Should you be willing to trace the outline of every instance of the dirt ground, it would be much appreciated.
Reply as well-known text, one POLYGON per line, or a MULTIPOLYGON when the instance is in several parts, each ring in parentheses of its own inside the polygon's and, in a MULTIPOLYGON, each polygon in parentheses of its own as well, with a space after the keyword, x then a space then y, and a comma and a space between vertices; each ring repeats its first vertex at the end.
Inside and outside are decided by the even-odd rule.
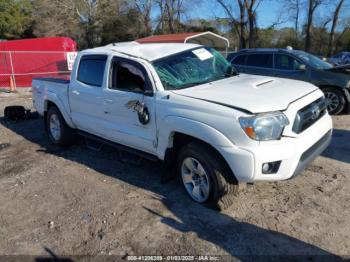
POLYGON ((32 108, 31 93, 27 91, 19 94, 0 94, 0 149, 0 255, 26 255, 41 256, 55 254, 60 256, 81 255, 161 255, 224 255, 244 261, 251 260, 250 255, 305 255, 310 256, 329 255, 334 259, 350 255, 350 116, 334 116, 334 137, 331 145, 322 156, 317 158, 302 175, 288 181, 250 185, 238 196, 234 205, 228 209, 219 213, 200 206, 188 199, 178 179, 164 184, 160 182, 161 170, 160 165, 105 147, 99 153, 87 148, 82 141, 69 149, 63 150, 48 144, 41 118, 16 122, 6 122, 3 117, 3 108, 8 105, 22 105, 32 108))

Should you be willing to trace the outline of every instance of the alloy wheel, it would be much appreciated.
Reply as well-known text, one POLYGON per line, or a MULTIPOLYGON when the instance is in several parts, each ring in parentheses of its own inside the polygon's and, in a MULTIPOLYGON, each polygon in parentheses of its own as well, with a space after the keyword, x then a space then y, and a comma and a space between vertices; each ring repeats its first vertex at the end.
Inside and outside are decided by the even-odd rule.
POLYGON ((206 171, 200 162, 196 159, 192 157, 188 157, 183 160, 181 167, 181 173, 184 186, 191 198, 197 202, 202 203, 206 201, 209 197, 210 191, 210 182, 209 177, 206 171))
POLYGON ((337 94, 336 94, 332 92, 325 92, 325 96, 327 100, 327 108, 328 112, 332 112, 338 108, 340 104, 340 100, 337 94))
POLYGON ((61 136, 61 125, 58 116, 56 114, 52 114, 50 117, 49 123, 49 127, 50 133, 52 137, 55 141, 59 141, 59 140, 61 136))

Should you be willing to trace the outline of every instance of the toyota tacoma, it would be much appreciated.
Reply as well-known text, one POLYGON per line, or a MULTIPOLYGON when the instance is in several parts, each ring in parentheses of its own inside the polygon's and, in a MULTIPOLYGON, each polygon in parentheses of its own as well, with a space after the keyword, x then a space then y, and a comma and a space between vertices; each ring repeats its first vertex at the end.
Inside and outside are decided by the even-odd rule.
POLYGON ((74 142, 74 137, 77 133, 98 141, 114 145, 151 159, 162 160, 169 176, 178 175, 181 179, 186 192, 195 201, 214 208, 225 208, 232 203, 240 183, 263 181, 276 181, 290 179, 298 174, 329 145, 332 134, 332 122, 327 110, 327 104, 323 93, 316 86, 302 81, 242 74, 237 74, 227 60, 216 50, 196 44, 166 43, 141 44, 132 42, 109 45, 79 52, 69 79, 40 78, 34 79, 32 88, 34 106, 44 118, 46 130, 50 141, 55 145, 68 146, 74 142))

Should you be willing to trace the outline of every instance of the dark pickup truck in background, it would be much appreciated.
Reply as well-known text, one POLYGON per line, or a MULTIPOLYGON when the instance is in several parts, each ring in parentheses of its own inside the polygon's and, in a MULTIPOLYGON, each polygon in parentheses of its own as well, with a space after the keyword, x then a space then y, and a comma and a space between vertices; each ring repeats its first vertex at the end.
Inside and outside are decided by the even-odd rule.
POLYGON ((227 58, 230 63, 235 67, 238 72, 242 73, 287 78, 309 82, 317 86, 324 92, 328 102, 328 111, 332 114, 338 114, 350 111, 350 65, 334 66, 311 54, 299 50, 279 49, 243 49, 236 53, 229 54, 227 58))

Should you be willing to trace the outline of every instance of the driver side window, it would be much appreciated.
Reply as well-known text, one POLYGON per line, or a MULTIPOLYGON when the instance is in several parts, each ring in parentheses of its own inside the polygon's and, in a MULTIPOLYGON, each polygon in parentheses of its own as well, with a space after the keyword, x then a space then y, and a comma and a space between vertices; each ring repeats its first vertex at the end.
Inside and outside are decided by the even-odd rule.
POLYGON ((297 70, 301 64, 299 61, 288 55, 282 54, 276 54, 275 57, 275 69, 284 70, 297 70))
POLYGON ((124 61, 125 60, 112 60, 111 74, 110 89, 115 89, 124 91, 135 92, 144 92, 146 89, 146 77, 143 70, 141 66, 136 63, 124 61))

